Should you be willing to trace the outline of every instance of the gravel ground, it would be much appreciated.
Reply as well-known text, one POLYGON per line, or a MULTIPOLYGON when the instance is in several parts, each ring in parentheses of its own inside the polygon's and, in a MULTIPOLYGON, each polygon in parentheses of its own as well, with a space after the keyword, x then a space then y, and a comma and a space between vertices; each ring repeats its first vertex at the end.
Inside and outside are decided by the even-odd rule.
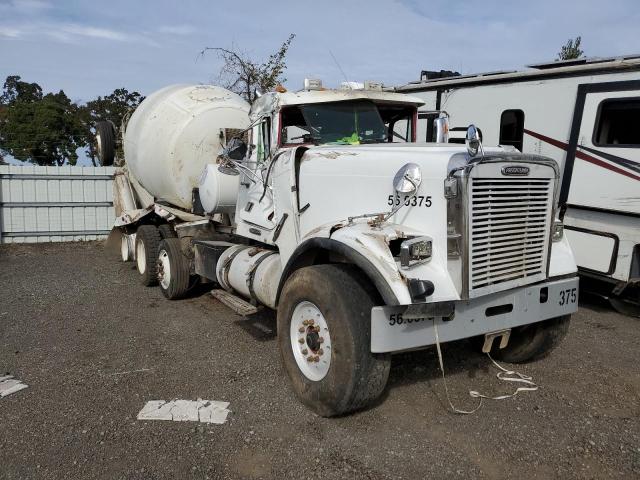
MULTIPOLYGON (((376 406, 343 418, 323 419, 309 412, 296 401, 281 371, 275 338, 275 314, 266 311, 248 320, 237 316, 202 291, 183 301, 166 302, 159 289, 140 287, 132 264, 125 264, 106 254, 98 243, 0 247, 0 373, 11 373, 30 387, 0 400, 0 478, 162 479, 167 478, 368 478, 640 478, 640 320, 623 316, 596 302, 583 303, 561 348, 548 358, 518 369, 533 377, 541 388, 504 401, 487 401, 477 413, 465 416, 449 413, 434 349, 395 356, 388 389, 376 406), (228 400, 231 412, 225 425, 209 425, 187 422, 136 421, 136 416, 147 400, 174 398, 228 400)), ((474 388, 493 395, 509 392, 512 387, 498 381, 488 359, 472 351, 466 341, 443 346, 449 389, 456 406, 467 409, 476 404, 466 393, 474 388)))

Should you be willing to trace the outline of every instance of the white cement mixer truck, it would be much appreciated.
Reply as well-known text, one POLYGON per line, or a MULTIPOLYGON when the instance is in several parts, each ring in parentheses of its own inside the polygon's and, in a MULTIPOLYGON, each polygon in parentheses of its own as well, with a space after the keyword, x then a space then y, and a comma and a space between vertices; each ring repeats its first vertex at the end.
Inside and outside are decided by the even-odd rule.
MULTIPOLYGON (((122 260, 135 260, 142 284, 158 285, 168 300, 181 298, 199 281, 213 282, 215 296, 238 312, 249 315, 262 305, 277 310, 278 344, 284 368, 300 401, 322 416, 343 414, 369 405, 386 387, 392 353, 470 337, 482 350, 510 363, 538 359, 556 347, 567 331, 571 314, 577 310, 578 284, 574 259, 557 216, 559 180, 558 164, 544 157, 521 154, 509 147, 484 148, 473 125, 469 128, 466 145, 415 143, 418 98, 384 91, 376 84, 366 83, 362 89, 324 89, 319 81, 307 80, 302 91, 265 93, 251 107, 237 95, 214 86, 170 86, 151 95, 134 111, 123 132, 124 164, 115 181, 116 218, 113 235, 121 238, 122 260)), ((101 152, 113 152, 112 132, 104 124, 99 127, 101 152)), ((446 139, 446 120, 438 118, 439 137, 446 139)))

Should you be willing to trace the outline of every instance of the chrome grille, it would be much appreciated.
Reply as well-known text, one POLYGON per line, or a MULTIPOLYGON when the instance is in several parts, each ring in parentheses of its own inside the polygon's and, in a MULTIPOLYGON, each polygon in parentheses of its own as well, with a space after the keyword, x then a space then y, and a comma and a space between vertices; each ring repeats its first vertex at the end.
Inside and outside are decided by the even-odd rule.
POLYGON ((546 277, 546 271, 554 186, 552 178, 506 178, 471 178, 470 189, 469 225, 470 229, 469 258, 469 291, 472 296, 505 289, 532 282, 546 277))

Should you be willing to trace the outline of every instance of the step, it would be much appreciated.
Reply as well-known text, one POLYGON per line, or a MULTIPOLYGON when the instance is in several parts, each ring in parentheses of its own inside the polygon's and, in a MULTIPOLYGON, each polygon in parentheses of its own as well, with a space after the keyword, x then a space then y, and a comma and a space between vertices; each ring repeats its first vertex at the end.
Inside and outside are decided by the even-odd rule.
POLYGON ((210 292, 212 296, 238 314, 244 316, 252 315, 258 312, 258 307, 235 295, 223 289, 215 289, 210 292))

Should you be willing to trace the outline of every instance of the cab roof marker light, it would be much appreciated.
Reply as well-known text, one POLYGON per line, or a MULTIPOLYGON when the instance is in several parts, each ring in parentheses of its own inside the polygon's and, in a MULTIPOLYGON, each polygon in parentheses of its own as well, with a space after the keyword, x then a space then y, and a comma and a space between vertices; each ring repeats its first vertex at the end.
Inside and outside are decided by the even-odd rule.
POLYGON ((364 89, 366 90, 377 91, 381 91, 383 90, 383 86, 382 82, 370 81, 365 81, 364 84, 364 89))
POLYGON ((321 90, 323 89, 322 82, 320 79, 315 79, 305 78, 304 81, 304 90, 321 90))

